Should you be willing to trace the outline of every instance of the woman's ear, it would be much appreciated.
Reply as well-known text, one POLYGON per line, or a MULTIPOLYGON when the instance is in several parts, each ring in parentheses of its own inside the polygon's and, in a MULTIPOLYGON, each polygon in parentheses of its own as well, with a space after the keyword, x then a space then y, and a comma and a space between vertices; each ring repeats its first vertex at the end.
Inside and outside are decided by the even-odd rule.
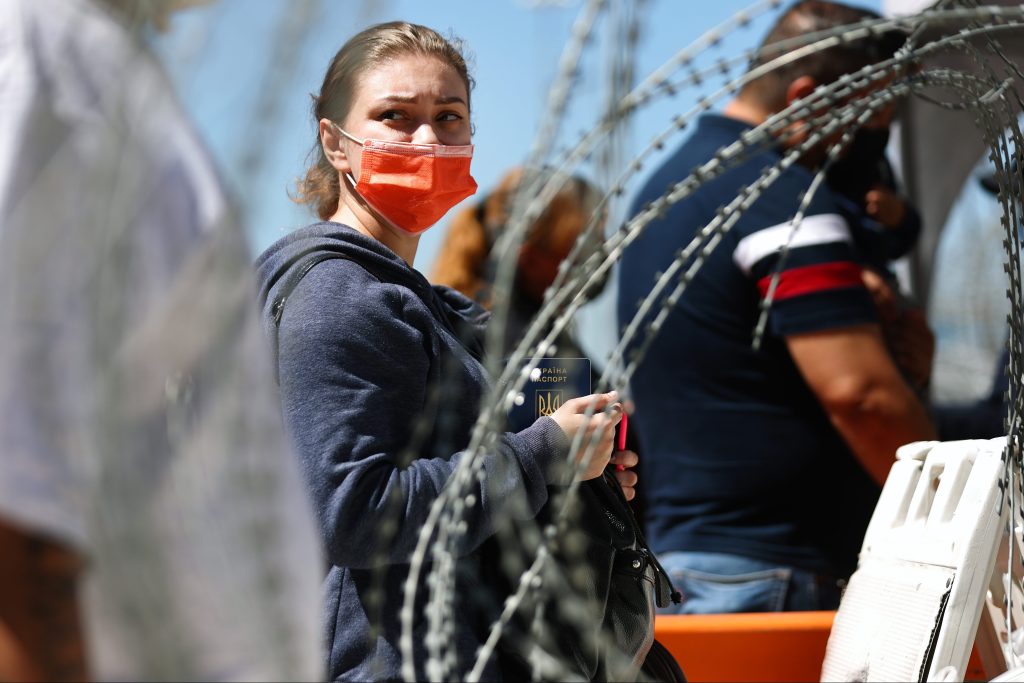
POLYGON ((343 137, 338 131, 336 124, 328 119, 319 119, 319 131, 321 144, 325 157, 334 168, 341 173, 351 173, 351 166, 345 150, 345 141, 343 137))

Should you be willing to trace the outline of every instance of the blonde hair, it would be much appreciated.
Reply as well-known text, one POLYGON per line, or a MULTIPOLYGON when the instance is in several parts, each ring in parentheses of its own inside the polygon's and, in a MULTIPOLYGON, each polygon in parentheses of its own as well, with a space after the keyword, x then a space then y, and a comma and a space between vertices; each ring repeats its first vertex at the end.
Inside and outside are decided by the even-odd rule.
MULTIPOLYGON (((369 27, 349 39, 334 56, 326 72, 320 93, 312 95, 313 103, 312 111, 315 124, 324 118, 340 122, 346 118, 350 110, 358 79, 364 72, 385 61, 403 55, 416 54, 434 57, 451 66, 463 80, 467 93, 467 102, 473 83, 463 54, 461 41, 455 38, 447 39, 428 27, 407 22, 388 22, 369 27)), ((337 211, 340 194, 339 175, 324 154, 318 132, 310 156, 313 160, 303 177, 297 181, 294 201, 311 206, 321 219, 327 219, 337 211)))

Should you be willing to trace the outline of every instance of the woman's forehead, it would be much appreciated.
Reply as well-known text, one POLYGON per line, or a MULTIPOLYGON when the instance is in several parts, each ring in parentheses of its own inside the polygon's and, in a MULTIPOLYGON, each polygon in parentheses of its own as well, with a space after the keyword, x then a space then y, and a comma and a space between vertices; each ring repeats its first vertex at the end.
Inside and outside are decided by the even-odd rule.
POLYGON ((418 53, 408 53, 389 58, 366 68, 357 80, 357 98, 365 101, 388 100, 403 101, 431 99, 441 103, 462 103, 468 106, 468 101, 466 85, 454 67, 437 57, 418 53))

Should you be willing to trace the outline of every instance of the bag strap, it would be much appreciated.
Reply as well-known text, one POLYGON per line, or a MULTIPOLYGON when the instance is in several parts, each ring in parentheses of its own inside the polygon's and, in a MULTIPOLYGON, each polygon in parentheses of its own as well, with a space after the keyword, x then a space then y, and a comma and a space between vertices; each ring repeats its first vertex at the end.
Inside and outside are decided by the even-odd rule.
MULTIPOLYGON (((319 252, 307 260, 302 267, 293 273, 286 279, 277 295, 274 299, 271 308, 273 327, 271 331, 274 363, 275 380, 280 384, 279 351, 279 337, 280 325, 283 315, 284 307, 288 298, 304 277, 317 265, 327 260, 338 259, 356 262, 347 255, 336 252, 319 252)), ((379 275, 360 263, 371 275, 380 280, 379 275)))
POLYGON ((666 607, 670 603, 679 604, 682 600, 682 594, 673 584, 670 577, 651 550, 632 509, 625 497, 620 484, 613 474, 606 470, 604 474, 604 479, 619 501, 626 512, 625 516, 632 528, 640 551, 653 566, 656 574, 656 602, 659 607, 666 607))
POLYGON ((461 337, 446 312, 438 307, 437 303, 418 287, 399 282, 395 278, 384 275, 382 271, 344 253, 330 251, 315 253, 304 262, 301 268, 294 272, 286 280, 272 303, 271 312, 273 323, 272 338, 275 378, 279 385, 279 329, 287 299, 305 276, 316 266, 325 261, 335 259, 346 260, 356 264, 381 283, 399 284, 414 292, 438 321, 460 342, 473 357, 480 361, 482 355, 479 349, 470 348, 461 337))

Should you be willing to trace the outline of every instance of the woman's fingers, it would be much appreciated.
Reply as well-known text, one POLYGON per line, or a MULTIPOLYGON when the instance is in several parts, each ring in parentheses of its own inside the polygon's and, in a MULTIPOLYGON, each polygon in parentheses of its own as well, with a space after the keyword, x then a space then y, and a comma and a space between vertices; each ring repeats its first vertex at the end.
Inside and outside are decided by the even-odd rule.
POLYGON ((615 403, 613 409, 609 412, 599 412, 592 415, 578 414, 572 417, 576 420, 575 432, 582 432, 584 445, 596 442, 603 447, 607 444, 610 453, 616 425, 622 420, 622 410, 615 403))
POLYGON ((636 494, 635 488, 638 482, 638 477, 635 471, 629 470, 616 470, 614 474, 627 501, 633 499, 636 494))
MULTIPOLYGON (((585 480, 601 476, 610 459, 614 445, 615 428, 623 417, 623 407, 618 401, 618 393, 613 391, 602 394, 595 394, 566 401, 552 416, 572 442, 579 438, 573 457, 581 466, 581 478, 585 480)), ((636 461, 627 457, 626 463, 636 461)))
POLYGON ((619 482, 621 486, 633 488, 638 484, 638 476, 634 470, 623 470, 621 471, 615 470, 614 475, 619 482))
POLYGON ((566 402, 567 405, 571 405, 574 412, 581 415, 591 409, 595 414, 604 410, 609 406, 615 404, 619 413, 621 413, 621 405, 617 405, 618 399, 618 393, 614 391, 602 394, 594 394, 576 398, 566 402))
POLYGON ((625 468, 631 468, 636 466, 640 460, 635 452, 626 450, 614 452, 611 457, 610 464, 619 465, 625 468))

